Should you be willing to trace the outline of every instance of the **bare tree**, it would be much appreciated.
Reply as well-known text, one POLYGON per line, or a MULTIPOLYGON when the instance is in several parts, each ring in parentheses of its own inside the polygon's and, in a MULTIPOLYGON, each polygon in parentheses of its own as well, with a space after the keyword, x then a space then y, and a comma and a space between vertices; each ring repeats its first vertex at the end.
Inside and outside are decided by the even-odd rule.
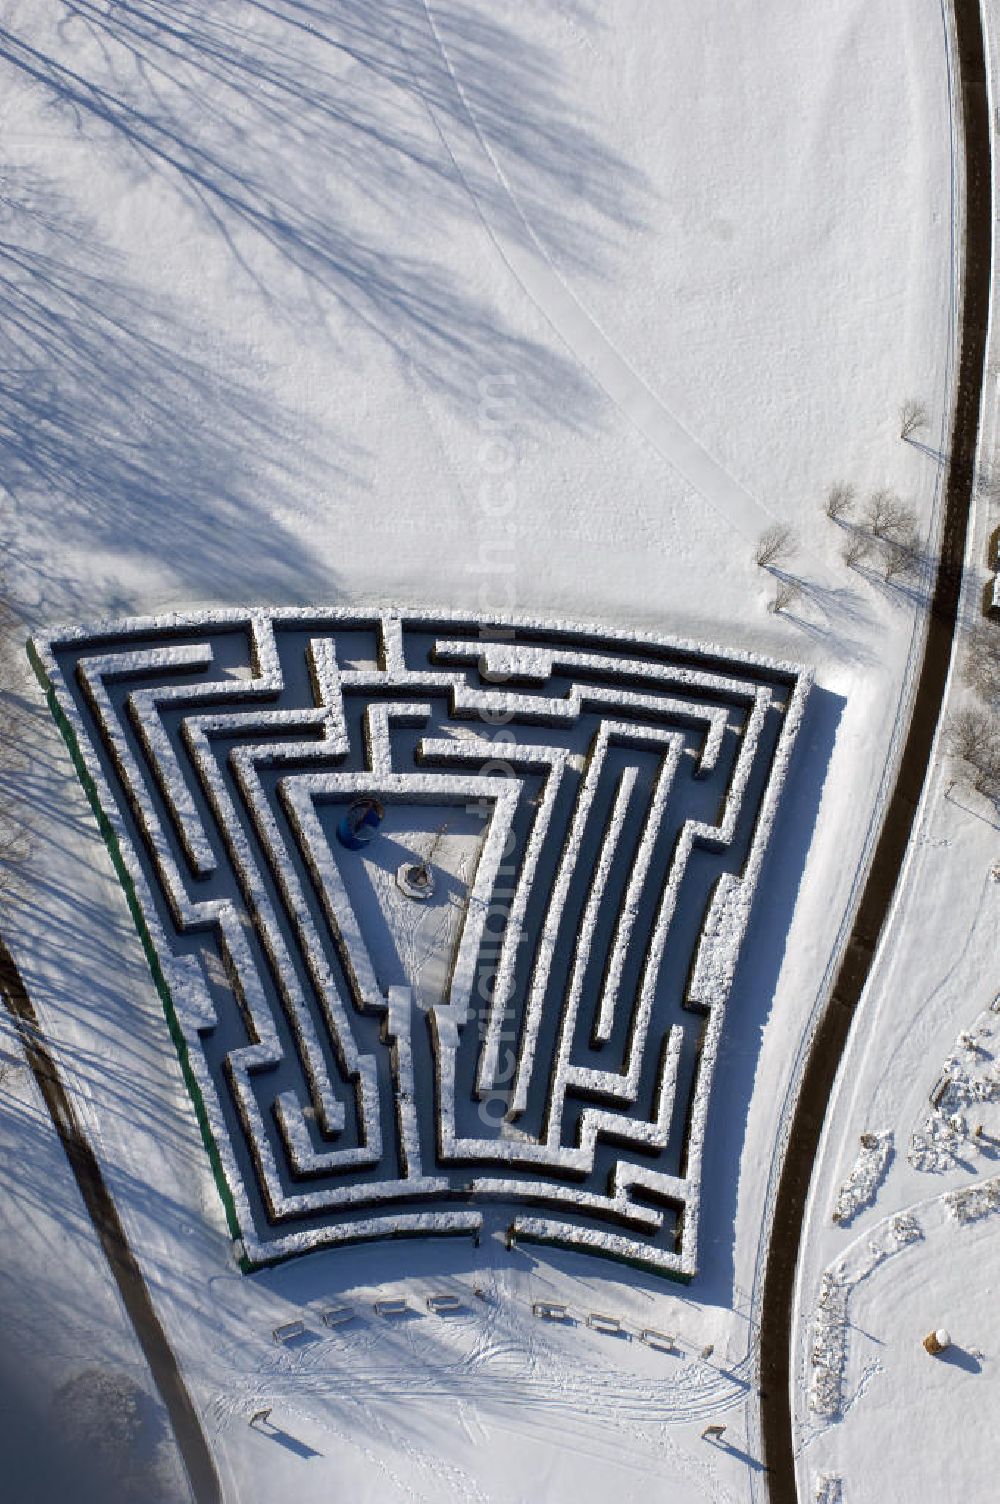
POLYGON ((913 510, 908 506, 890 489, 882 488, 874 492, 869 499, 865 511, 865 522, 876 537, 885 538, 906 533, 914 528, 916 519, 913 510))
POLYGON ((984 748, 988 747, 994 735, 992 719, 987 712, 979 708, 966 708, 950 716, 946 732, 947 749, 952 756, 973 763, 978 761, 984 748))
MULTIPOLYGON (((23 649, 25 630, 8 598, 3 567, 0 562, 0 775, 25 768, 30 743, 28 718, 20 693, 28 669, 23 649)), ((9 793, 0 788, 0 862, 9 860, 7 840, 2 831, 2 826, 9 823, 9 793)))
POLYGON ((76 1463, 85 1486, 80 1490, 89 1499, 102 1496, 126 1504, 164 1504, 177 1497, 170 1464, 159 1430, 155 1406, 149 1406, 139 1385, 126 1373, 91 1366, 63 1384, 56 1393, 51 1408, 52 1429, 69 1463, 76 1463))
POLYGON ((971 780, 974 790, 993 801, 1000 799, 1000 756, 992 764, 975 771, 971 780))
POLYGON ((23 633, 20 628, 17 618, 10 604, 5 595, 6 581, 0 571, 0 646, 8 649, 21 650, 23 642, 23 633))
POLYGON ((964 681, 986 704, 995 708, 1000 707, 1000 628, 989 622, 983 621, 976 624, 970 632, 962 675, 964 681))
POLYGON ((951 755, 967 765, 970 771, 972 785, 980 792, 994 796, 1000 788, 1000 730, 996 719, 980 707, 969 707, 958 712, 949 719, 946 732, 946 746, 951 755))
POLYGON ((904 535, 880 539, 880 553, 885 580, 889 582, 898 578, 905 578, 914 574, 919 568, 921 555, 919 538, 915 532, 908 532, 904 535))
POLYGON ((848 517, 852 510, 855 498, 855 490, 852 485, 841 482, 837 482, 830 487, 825 506, 826 515, 833 521, 838 522, 848 517))
POLYGON ((23 770, 27 764, 27 751, 29 744, 29 719, 25 709, 9 695, 0 680, 0 774, 23 770))
POLYGON ((926 427, 929 421, 929 414, 923 403, 916 399, 910 398, 903 402, 900 409, 900 438, 906 441, 916 432, 922 428, 926 427))
POLYGON ((870 538, 860 530, 852 530, 848 537, 840 555, 849 568, 855 568, 870 554, 872 545, 870 538))
POLYGON ((0 1088, 16 1081, 24 1069, 23 1061, 12 1055, 0 1052, 0 1088))
POLYGON ((782 558, 787 558, 795 551, 796 541, 793 529, 785 524, 776 523, 764 531, 759 537, 754 554, 755 563, 764 569, 782 558))
POLYGON ((769 605, 769 610, 775 613, 785 610, 795 602, 801 595, 801 585, 796 581, 780 575, 776 580, 774 595, 769 605))
POLYGON ((0 810, 0 900, 10 899, 20 892, 23 879, 22 869, 30 853, 29 843, 26 831, 18 824, 14 822, 6 811, 0 810))

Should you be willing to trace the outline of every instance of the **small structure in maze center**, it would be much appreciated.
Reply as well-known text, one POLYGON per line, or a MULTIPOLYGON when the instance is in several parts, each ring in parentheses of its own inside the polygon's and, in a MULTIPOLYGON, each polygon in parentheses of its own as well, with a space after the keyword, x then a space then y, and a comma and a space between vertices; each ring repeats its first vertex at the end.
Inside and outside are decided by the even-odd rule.
POLYGON ((372 840, 384 818, 384 806, 375 798, 362 798, 353 801, 337 826, 336 834, 339 842, 348 849, 356 851, 363 850, 372 840))
POLYGON ((398 886, 405 896, 416 901, 426 901, 434 894, 435 886, 432 864, 440 843, 449 828, 446 823, 437 828, 426 858, 416 863, 404 863, 397 869, 396 880, 398 886))

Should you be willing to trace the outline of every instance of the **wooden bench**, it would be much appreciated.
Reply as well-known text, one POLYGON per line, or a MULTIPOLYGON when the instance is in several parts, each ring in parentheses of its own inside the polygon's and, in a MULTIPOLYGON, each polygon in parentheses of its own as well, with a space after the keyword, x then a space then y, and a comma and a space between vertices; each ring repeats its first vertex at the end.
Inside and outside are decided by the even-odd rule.
POLYGON ((272 1336, 275 1343, 279 1345, 283 1345, 306 1334, 305 1323, 301 1320, 294 1320, 280 1325, 273 1329, 272 1336))

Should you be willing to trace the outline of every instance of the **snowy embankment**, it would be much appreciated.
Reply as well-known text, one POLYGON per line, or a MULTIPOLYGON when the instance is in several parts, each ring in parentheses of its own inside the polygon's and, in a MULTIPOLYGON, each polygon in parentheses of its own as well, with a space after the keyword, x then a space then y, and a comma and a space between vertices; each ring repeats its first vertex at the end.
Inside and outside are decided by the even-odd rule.
POLYGON ((902 1214, 893 1217, 864 1240, 851 1256, 840 1260, 835 1269, 822 1274, 810 1342, 810 1360, 809 1407, 815 1414, 828 1420, 834 1420, 840 1415, 843 1403, 843 1389, 848 1352, 849 1304, 854 1288, 902 1250, 923 1237, 921 1225, 913 1216, 902 1214))
MULTIPOLYGON (((902 1497, 985 1498, 994 1478, 991 1439, 971 1418, 996 1409, 1000 1324, 987 1294, 997 1276, 996 1057, 996 937, 1000 916, 995 811, 988 801, 963 784, 939 739, 922 806, 917 816, 901 889, 857 1018, 825 1129, 800 1262, 796 1342, 800 1488, 825 1475, 842 1479, 845 1498, 881 1491, 886 1478, 902 1497), (839 1420, 829 1425, 807 1408, 810 1336, 818 1292, 875 1218, 911 1216, 924 1235, 857 1288, 850 1301, 839 1420), (832 1226, 824 1213, 860 1131, 873 1121, 884 1125, 898 1144, 872 1208, 863 1208, 850 1234, 832 1226), (926 1333, 943 1326, 951 1333, 952 1347, 935 1358, 922 1347, 926 1333)), ((993 319, 990 332, 974 511, 969 535, 961 619, 966 625, 978 621, 990 567, 988 543, 998 521, 996 490, 987 482, 997 465, 997 326, 993 319)), ((992 103, 1000 80, 995 11, 983 6, 992 103)), ((959 672, 953 672, 945 707, 946 715, 969 703, 959 672)), ((957 670, 967 646, 960 636, 957 670)))
POLYGON ((832 1221, 845 1226, 863 1209, 874 1201, 889 1164, 893 1151, 893 1134, 884 1130, 878 1133, 866 1132, 860 1136, 860 1151, 847 1179, 839 1189, 832 1215, 832 1221))

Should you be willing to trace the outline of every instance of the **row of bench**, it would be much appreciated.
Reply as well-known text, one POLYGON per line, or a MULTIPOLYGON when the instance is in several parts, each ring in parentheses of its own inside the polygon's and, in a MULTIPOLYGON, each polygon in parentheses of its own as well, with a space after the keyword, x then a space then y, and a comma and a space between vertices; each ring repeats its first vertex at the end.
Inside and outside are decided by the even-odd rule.
MULTIPOLYGON (((585 1326, 607 1336, 634 1337, 655 1351, 666 1353, 680 1352, 677 1336, 653 1327, 627 1323, 623 1318, 599 1311, 590 1311, 584 1315, 585 1326)), ((405 1296, 382 1296, 372 1301, 371 1308, 376 1316, 388 1320, 419 1314, 419 1307, 413 1306, 405 1296)), ((534 1318, 563 1325, 575 1324, 576 1319, 567 1303, 539 1300, 531 1303, 534 1318)), ((424 1306, 430 1314, 448 1316, 470 1309, 459 1295, 438 1292, 424 1297, 424 1306)), ((335 1303, 318 1310, 319 1321, 328 1329, 340 1329, 358 1318, 360 1310, 347 1304, 335 1303)), ((306 1320, 300 1318, 275 1326, 271 1338, 279 1346, 291 1344, 310 1335, 306 1320)), ((701 1359, 707 1359, 713 1351, 712 1344, 700 1349, 701 1359)), ((486 1299, 482 1287, 476 1287, 472 1294, 479 1300, 486 1299)))

